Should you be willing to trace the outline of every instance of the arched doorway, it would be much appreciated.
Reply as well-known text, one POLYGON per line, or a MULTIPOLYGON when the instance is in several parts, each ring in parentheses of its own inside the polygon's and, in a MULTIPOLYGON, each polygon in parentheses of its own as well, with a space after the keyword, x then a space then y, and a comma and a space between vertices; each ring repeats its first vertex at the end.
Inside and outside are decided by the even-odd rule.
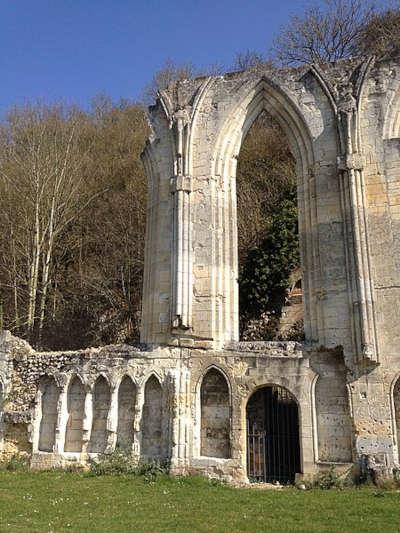
POLYGON ((283 387, 273 385, 258 389, 249 399, 246 410, 247 434, 247 473, 250 481, 267 482, 271 483, 276 482, 285 484, 294 482, 296 473, 300 472, 299 416, 297 403, 293 395, 283 387))

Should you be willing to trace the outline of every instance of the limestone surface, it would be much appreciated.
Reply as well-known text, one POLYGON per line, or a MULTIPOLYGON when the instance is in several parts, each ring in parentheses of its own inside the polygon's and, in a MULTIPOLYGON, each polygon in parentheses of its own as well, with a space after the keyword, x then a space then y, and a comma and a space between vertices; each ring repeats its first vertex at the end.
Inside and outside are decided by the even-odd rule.
POLYGON ((43 353, 4 331, 0 338, 0 376, 3 398, 0 432, 2 456, 25 451, 36 468, 87 462, 90 457, 122 448, 139 460, 169 460, 172 472, 204 474, 243 481, 253 477, 292 480, 295 475, 310 476, 331 466, 369 468, 377 475, 389 476, 399 466, 400 396, 399 318, 400 314, 400 59, 378 62, 371 58, 360 58, 333 64, 282 70, 260 69, 177 82, 164 91, 150 111, 152 134, 142 154, 149 181, 141 346, 110 346, 72 352, 43 353), (255 119, 265 110, 277 120, 288 137, 297 164, 299 223, 306 342, 240 342, 238 335, 238 280, 236 197, 236 165, 242 141, 255 119))

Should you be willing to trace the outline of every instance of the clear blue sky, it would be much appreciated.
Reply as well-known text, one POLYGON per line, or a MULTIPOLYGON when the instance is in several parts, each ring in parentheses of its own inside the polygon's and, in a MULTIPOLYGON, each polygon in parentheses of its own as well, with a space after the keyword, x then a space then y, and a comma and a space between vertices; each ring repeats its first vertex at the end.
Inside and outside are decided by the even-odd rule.
POLYGON ((139 97, 146 83, 167 58, 180 62, 189 61, 200 67, 219 62, 229 66, 237 52, 249 49, 268 51, 274 35, 293 13, 303 11, 303 1, 245 0, 64 0, 0 0, 0 115, 10 106, 29 100, 61 101, 86 105, 95 94, 107 93, 114 99, 139 97))

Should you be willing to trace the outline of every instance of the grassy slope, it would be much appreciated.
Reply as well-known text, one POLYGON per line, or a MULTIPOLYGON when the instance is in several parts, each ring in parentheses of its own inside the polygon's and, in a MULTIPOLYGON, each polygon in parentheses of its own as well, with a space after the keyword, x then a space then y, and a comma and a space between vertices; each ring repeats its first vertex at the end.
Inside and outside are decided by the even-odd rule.
POLYGON ((127 476, 109 477, 89 477, 84 475, 58 472, 48 473, 0 472, 0 531, 147 531, 151 532, 164 531, 198 532, 209 531, 305 531, 309 532, 344 531, 400 531, 400 493, 392 492, 378 493, 372 489, 357 489, 341 491, 311 491, 303 492, 292 488, 281 491, 237 489, 212 484, 200 478, 193 478, 174 480, 166 478, 149 485, 141 478, 127 476))

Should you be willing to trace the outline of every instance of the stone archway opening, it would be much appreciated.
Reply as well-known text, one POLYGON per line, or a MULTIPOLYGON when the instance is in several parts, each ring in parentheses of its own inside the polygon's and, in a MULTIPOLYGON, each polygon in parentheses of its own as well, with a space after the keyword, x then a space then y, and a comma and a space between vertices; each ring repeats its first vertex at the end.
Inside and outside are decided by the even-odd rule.
POLYGON ((236 173, 238 270, 239 274, 239 321, 240 339, 245 340, 304 340, 304 317, 302 297, 297 202, 296 162, 291 150, 289 140, 279 123, 263 108, 248 130, 241 144, 236 173))
POLYGON ((280 386, 272 385, 258 389, 250 398, 247 404, 246 411, 247 437, 247 474, 250 481, 287 484, 294 483, 296 474, 301 471, 300 461, 299 412, 296 399, 288 390, 280 386))

